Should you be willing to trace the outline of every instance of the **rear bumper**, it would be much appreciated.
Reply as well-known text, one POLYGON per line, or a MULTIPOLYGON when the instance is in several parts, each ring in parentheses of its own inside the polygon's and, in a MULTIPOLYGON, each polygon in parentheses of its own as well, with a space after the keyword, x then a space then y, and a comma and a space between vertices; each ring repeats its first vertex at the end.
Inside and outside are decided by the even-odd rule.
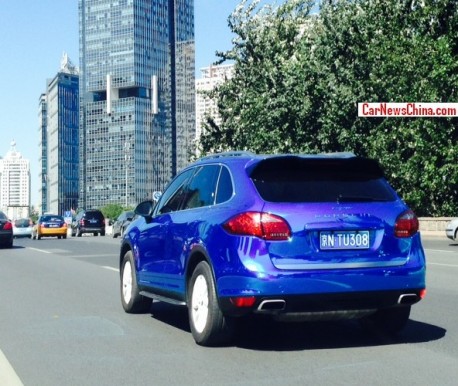
POLYGON ((241 316, 252 313, 270 315, 279 320, 288 321, 303 321, 349 319, 359 318, 373 313, 380 309, 394 307, 408 306, 416 303, 421 300, 421 289, 409 289, 411 290, 383 291, 376 291, 345 293, 316 294, 300 295, 259 296, 252 307, 239 308, 235 307, 230 297, 220 298, 220 307, 225 315, 236 316, 241 316))
POLYGON ((38 231, 38 236, 42 237, 53 236, 66 236, 67 234, 67 228, 61 228, 57 229, 49 228, 50 229, 44 228, 46 229, 40 229, 39 233, 38 231))

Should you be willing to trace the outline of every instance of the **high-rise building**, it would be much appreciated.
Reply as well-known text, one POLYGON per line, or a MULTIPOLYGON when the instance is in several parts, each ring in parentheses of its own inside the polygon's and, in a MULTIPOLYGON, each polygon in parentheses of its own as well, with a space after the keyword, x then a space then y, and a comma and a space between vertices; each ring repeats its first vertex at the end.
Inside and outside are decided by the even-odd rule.
POLYGON ((112 203, 127 206, 134 206, 143 199, 152 197, 154 191, 162 190, 164 186, 175 173, 186 165, 191 154, 195 135, 194 62, 194 11, 193 0, 79 0, 80 40, 80 207, 95 208, 112 203))
POLYGON ((48 82, 46 93, 41 96, 39 101, 40 141, 40 160, 41 164, 40 177, 42 182, 41 193, 41 213, 48 212, 61 215, 78 207, 79 159, 79 81, 78 69, 73 65, 68 56, 64 53, 61 63, 61 68, 55 77, 48 82))
POLYGON ((44 213, 48 212, 47 179, 47 97, 46 93, 42 93, 39 98, 38 114, 39 122, 39 150, 40 148, 39 163, 40 167, 39 174, 39 179, 40 183, 39 190, 39 194, 38 213, 44 213))
POLYGON ((31 204, 30 197, 30 161, 23 158, 21 154, 16 149, 16 144, 14 140, 11 143, 11 148, 4 158, 0 160, 0 209, 11 219, 25 218, 29 217, 31 204))
POLYGON ((203 125, 206 116, 211 116, 217 124, 220 123, 220 118, 217 109, 217 101, 209 96, 208 93, 214 89, 218 85, 232 77, 234 69, 234 64, 228 64, 226 65, 214 65, 200 69, 201 73, 201 77, 196 80, 196 138, 199 139, 202 133, 203 125))

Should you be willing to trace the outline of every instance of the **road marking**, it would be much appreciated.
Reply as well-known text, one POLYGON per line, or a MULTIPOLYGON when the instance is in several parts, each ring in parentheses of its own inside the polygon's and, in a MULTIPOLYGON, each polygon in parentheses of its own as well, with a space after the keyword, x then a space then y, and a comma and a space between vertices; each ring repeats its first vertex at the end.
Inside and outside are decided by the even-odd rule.
POLYGON ((11 365, 1 350, 0 351, 0 384, 6 386, 23 386, 23 384, 11 365))
POLYGON ((102 266, 102 268, 109 270, 114 271, 119 273, 119 269, 108 266, 102 266))
POLYGON ((432 263, 428 262, 427 265, 433 265, 442 266, 451 267, 458 268, 458 265, 456 264, 448 264, 436 263, 432 263))
POLYGON ((50 254, 52 254, 52 252, 48 251, 35 248, 30 247, 26 248, 29 249, 43 253, 50 254))
POLYGON ((458 251, 441 250, 432 249, 425 249, 425 251, 436 252, 441 252, 454 253, 458 252, 458 251))

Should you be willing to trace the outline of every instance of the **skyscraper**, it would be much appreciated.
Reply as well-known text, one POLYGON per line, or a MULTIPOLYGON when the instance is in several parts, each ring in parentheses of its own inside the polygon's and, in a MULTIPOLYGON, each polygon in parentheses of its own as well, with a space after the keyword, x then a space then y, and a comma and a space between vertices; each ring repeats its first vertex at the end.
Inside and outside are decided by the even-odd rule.
POLYGON ((218 125, 221 123, 221 119, 218 113, 217 106, 217 100, 210 98, 208 92, 212 91, 217 86, 231 78, 234 72, 234 64, 227 64, 225 65, 214 65, 200 69, 201 73, 201 77, 195 81, 196 85, 196 136, 198 140, 202 133, 203 123, 207 115, 213 117, 218 125))
POLYGON ((79 206, 84 208, 99 207, 112 203, 133 206, 162 188, 175 173, 185 166, 191 153, 195 131, 194 70, 194 13, 193 0, 79 0, 80 36, 80 199, 79 206))
POLYGON ((16 149, 16 144, 14 140, 11 143, 11 148, 4 158, 0 160, 0 209, 11 219, 15 219, 28 217, 30 213, 30 161, 23 158, 21 154, 16 149))
POLYGON ((62 60, 60 69, 56 76, 47 83, 46 93, 42 94, 39 99, 40 141, 40 160, 41 164, 40 177, 42 182, 41 191, 41 213, 48 212, 63 215, 67 211, 78 208, 79 155, 79 77, 77 68, 73 65, 65 53, 62 60))

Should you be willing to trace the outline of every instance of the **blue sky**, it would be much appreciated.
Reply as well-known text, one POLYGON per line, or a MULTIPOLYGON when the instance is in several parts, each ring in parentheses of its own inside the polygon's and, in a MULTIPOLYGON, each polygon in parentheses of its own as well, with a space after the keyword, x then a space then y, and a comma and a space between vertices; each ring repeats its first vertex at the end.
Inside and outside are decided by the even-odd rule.
MULTIPOLYGON (((78 0, 6 0, 1 3, 0 15, 0 156, 4 157, 9 150, 11 141, 16 140, 16 149, 31 162, 32 192, 32 205, 36 205, 38 198, 38 146, 39 140, 38 103, 39 95, 45 91, 47 79, 53 78, 59 69, 63 52, 67 52, 74 65, 79 63, 78 23, 78 0)), ((232 38, 227 23, 227 18, 240 1, 238 0, 195 0, 196 69, 207 66, 216 60, 215 51, 228 49, 232 38)))

